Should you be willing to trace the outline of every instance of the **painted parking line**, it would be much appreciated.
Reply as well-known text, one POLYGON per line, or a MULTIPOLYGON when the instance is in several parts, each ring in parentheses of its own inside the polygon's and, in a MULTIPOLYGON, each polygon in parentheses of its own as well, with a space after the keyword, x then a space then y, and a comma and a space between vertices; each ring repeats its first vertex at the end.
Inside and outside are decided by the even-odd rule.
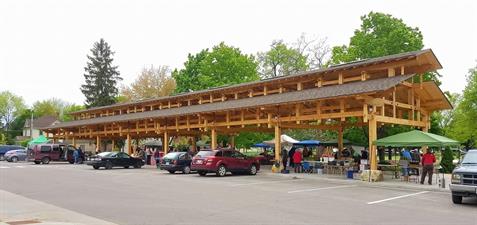
POLYGON ((380 203, 388 201, 390 201, 403 198, 414 196, 427 193, 430 191, 424 191, 420 192, 411 194, 403 195, 395 197, 385 199, 371 202, 366 203, 369 205, 380 203))
POLYGON ((0 165, 0 169, 7 169, 11 167, 1 166, 0 165))
POLYGON ((256 182, 246 183, 232 184, 229 186, 235 187, 242 186, 257 185, 266 184, 281 183, 297 181, 304 180, 302 179, 294 179, 292 180, 280 180, 270 181, 256 182))
POLYGON ((354 187, 358 185, 341 185, 339 186, 335 186, 319 188, 307 189, 300 190, 288 191, 289 194, 295 193, 308 192, 324 190, 332 189, 347 188, 354 187))

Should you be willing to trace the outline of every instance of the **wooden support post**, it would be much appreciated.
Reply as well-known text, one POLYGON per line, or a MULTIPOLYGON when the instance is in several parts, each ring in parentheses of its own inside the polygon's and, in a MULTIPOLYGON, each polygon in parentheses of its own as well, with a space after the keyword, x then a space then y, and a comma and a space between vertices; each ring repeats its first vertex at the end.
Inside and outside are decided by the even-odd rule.
POLYGON ((163 150, 165 156, 168 152, 169 148, 169 138, 167 130, 164 131, 163 144, 163 150))
POLYGON ((253 97, 253 90, 250 90, 249 92, 249 96, 250 98, 253 97))
POLYGON ((338 149, 340 153, 340 156, 344 148, 343 143, 343 127, 340 123, 340 126, 338 130, 338 149))
POLYGON ((401 75, 404 75, 405 71, 405 70, 404 66, 401 66, 401 75))
POLYGON ((268 90, 267 86, 264 86, 263 93, 264 91, 263 95, 266 96, 268 94, 268 90))
MULTIPOLYGON (((257 108, 256 113, 256 120, 259 121, 260 119, 260 108, 257 108)), ((257 123, 257 127, 260 127, 262 125, 259 123, 257 123)))
POLYGON ((72 144, 75 149, 76 147, 76 139, 73 135, 72 140, 72 144))
POLYGON ((279 125, 277 123, 275 126, 275 135, 274 139, 275 143, 275 161, 277 162, 281 160, 280 154, 281 152, 281 129, 279 125))
POLYGON ((188 114, 186 117, 186 121, 187 131, 190 131, 190 117, 188 114))
MULTIPOLYGON (((343 114, 345 113, 345 104, 344 99, 340 99, 340 113, 343 114)), ((341 117, 341 121, 344 122, 346 118, 345 117, 341 117)))
POLYGON ((303 90, 303 84, 300 82, 298 82, 297 85, 297 89, 298 91, 303 90))
POLYGON ((299 119, 301 115, 301 104, 297 104, 296 103, 295 108, 296 124, 300 124, 301 122, 299 119))
POLYGON ((211 132, 211 148, 212 150, 216 150, 217 148, 217 135, 216 128, 214 127, 212 127, 211 132))
POLYGON ((115 149, 115 139, 112 139, 112 145, 111 150, 114 151, 115 149))
POLYGON ((226 114, 226 118, 227 128, 230 128, 230 124, 229 126, 230 122, 230 111, 227 111, 226 114))
POLYGON ((191 141, 192 150, 193 152, 197 152, 197 147, 196 143, 197 141, 195 136, 192 136, 191 141))
POLYGON ((175 119, 175 126, 177 133, 179 130, 179 120, 177 116, 175 119))
POLYGON ((96 151, 99 152, 101 151, 101 141, 99 136, 96 136, 96 151))
POLYGON ((394 77, 395 75, 395 69, 393 68, 388 68, 388 77, 394 77))
POLYGON ((374 115, 370 115, 368 122, 369 144, 369 149, 370 169, 373 170, 377 170, 377 152, 376 145, 373 144, 373 142, 377 140, 377 123, 376 119, 374 115))
POLYGON ((343 84, 343 75, 344 74, 340 73, 339 74, 338 84, 343 84))
POLYGON ((363 106, 363 122, 366 123, 368 122, 368 104, 364 103, 363 106))
POLYGON ((321 76, 318 78, 317 87, 322 87, 323 80, 321 76))
POLYGON ((268 128, 272 128, 272 122, 271 124, 272 120, 271 122, 272 118, 272 114, 270 113, 267 114, 267 119, 268 125, 267 126, 268 128))
POLYGON ((366 81, 367 77, 367 75, 366 71, 362 71, 361 74, 361 81, 366 81))
POLYGON ((244 112, 245 114, 244 109, 241 109, 241 116, 240 114, 241 118, 242 125, 241 125, 243 129, 245 126, 243 123, 244 121, 244 112))
POLYGON ((416 105, 417 113, 416 112, 417 116, 417 121, 421 121, 421 113, 420 111, 421 107, 420 98, 418 97, 416 101, 416 105))
POLYGON ((396 88, 395 86, 392 94, 393 102, 393 117, 396 118, 396 88))
POLYGON ((128 154, 131 155, 133 154, 133 152, 131 144, 131 137, 129 131, 127 134, 127 139, 126 143, 127 141, 128 154))

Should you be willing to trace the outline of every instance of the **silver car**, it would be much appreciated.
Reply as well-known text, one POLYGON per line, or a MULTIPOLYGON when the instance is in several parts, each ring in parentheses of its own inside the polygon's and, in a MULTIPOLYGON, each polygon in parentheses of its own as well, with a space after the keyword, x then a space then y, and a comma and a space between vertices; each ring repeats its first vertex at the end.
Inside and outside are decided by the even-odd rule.
POLYGON ((27 151, 22 149, 18 150, 11 150, 5 153, 5 158, 8 162, 12 162, 25 161, 27 157, 27 151))
POLYGON ((452 193, 452 199, 453 203, 458 204, 462 204, 462 197, 473 197, 471 196, 477 197, 477 150, 469 150, 465 155, 461 163, 454 170, 452 174, 452 178, 450 186, 452 193))

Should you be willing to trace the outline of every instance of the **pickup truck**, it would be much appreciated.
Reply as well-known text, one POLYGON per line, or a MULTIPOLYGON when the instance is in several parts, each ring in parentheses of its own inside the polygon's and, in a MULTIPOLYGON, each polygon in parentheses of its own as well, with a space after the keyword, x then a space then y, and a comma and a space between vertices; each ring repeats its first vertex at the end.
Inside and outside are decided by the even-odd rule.
POLYGON ((454 204, 461 204, 463 197, 477 197, 477 149, 469 150, 465 155, 461 163, 456 167, 452 173, 452 177, 450 187, 452 194, 452 200, 454 204))

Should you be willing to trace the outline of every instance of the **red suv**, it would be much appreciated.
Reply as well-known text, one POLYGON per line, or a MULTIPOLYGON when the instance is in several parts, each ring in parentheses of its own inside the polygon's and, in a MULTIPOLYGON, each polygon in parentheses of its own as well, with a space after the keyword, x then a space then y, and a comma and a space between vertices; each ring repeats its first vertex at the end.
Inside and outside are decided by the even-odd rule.
POLYGON ((255 175, 260 168, 260 164, 258 159, 254 158, 248 157, 237 151, 233 150, 214 150, 210 151, 200 151, 193 159, 191 165, 191 170, 196 170, 200 176, 204 176, 208 173, 216 173, 217 176, 225 176, 227 172, 231 172, 232 174, 236 174, 245 172, 250 174, 255 175))
MULTIPOLYGON (((32 162, 32 161, 36 164, 41 164, 39 163, 47 164, 51 161, 67 161, 71 163, 74 163, 73 157, 73 153, 76 149, 71 145, 57 144, 39 144, 32 147, 32 149, 28 149, 27 153, 27 157, 28 161, 32 162)), ((80 156, 81 160, 84 161, 84 156, 80 156)))

